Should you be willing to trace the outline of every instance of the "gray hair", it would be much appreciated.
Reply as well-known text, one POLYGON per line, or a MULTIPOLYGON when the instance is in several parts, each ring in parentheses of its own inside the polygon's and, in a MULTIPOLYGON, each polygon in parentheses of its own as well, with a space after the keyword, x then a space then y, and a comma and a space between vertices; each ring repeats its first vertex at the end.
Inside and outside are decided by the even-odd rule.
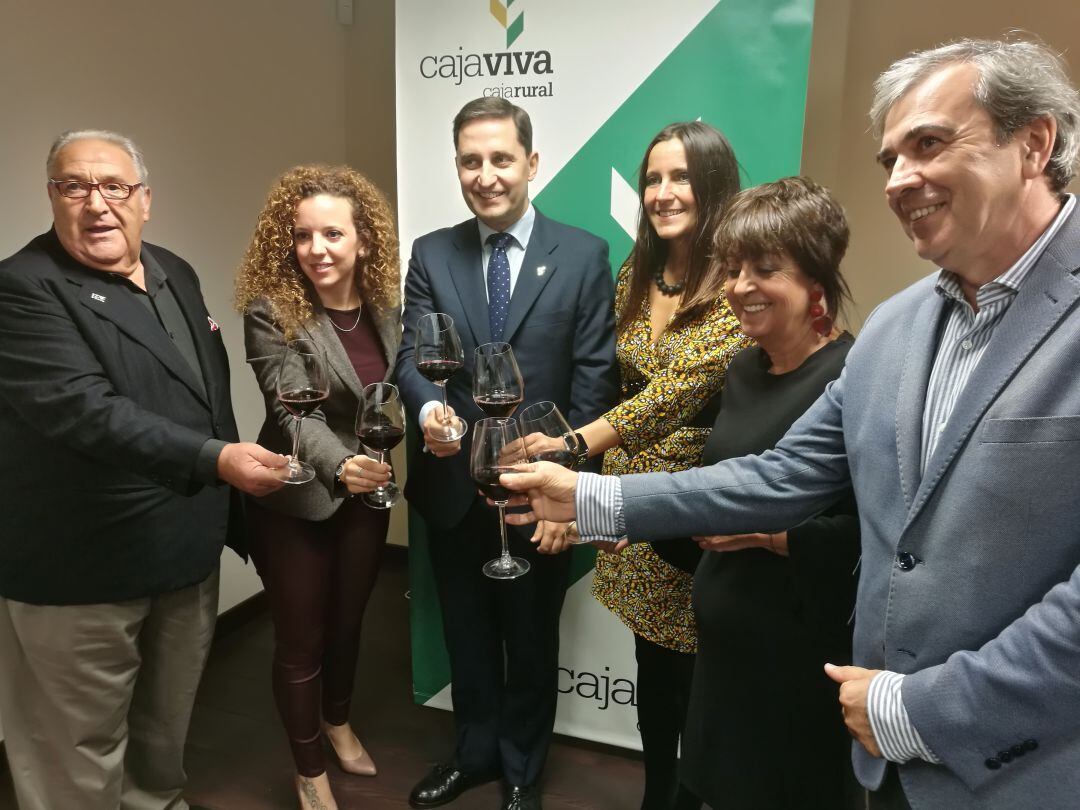
POLYGON ((138 182, 148 185, 148 172, 142 152, 131 139, 114 131, 95 129, 84 129, 67 131, 58 136, 53 143, 48 154, 46 163, 47 175, 51 178, 57 154, 65 147, 73 142, 81 140, 99 140, 113 144, 121 148, 131 159, 136 170, 138 182))
POLYGON ((999 144, 1007 143, 1019 129, 1039 118, 1053 118, 1057 125, 1056 139, 1045 171, 1054 192, 1062 192, 1080 168, 1080 94, 1070 81, 1064 59, 1042 43, 1022 40, 1005 41, 962 39, 931 49, 913 53, 895 62, 879 76, 874 85, 874 99, 869 113, 875 135, 881 137, 885 118, 892 107, 914 87, 935 72, 950 65, 964 63, 973 65, 978 73, 974 94, 976 102, 986 110, 995 125, 999 144))

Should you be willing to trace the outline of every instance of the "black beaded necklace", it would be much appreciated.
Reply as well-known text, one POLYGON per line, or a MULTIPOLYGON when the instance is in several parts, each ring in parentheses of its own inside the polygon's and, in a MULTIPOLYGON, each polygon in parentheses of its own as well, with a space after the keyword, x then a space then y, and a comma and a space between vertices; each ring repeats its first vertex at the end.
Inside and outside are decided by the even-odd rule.
POLYGON ((673 284, 668 284, 664 278, 664 268, 659 268, 654 274, 654 280, 658 289, 663 295, 672 296, 680 294, 685 287, 685 279, 673 284))

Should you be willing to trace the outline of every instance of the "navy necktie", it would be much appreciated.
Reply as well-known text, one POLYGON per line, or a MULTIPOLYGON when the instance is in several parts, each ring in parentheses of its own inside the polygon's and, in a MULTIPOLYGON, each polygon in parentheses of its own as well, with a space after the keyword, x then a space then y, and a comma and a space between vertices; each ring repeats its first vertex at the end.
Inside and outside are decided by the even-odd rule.
POLYGON ((492 342, 498 342, 503 340, 511 294, 510 285, 510 267, 506 249, 514 237, 508 233, 492 233, 486 240, 492 247, 492 252, 488 263, 487 282, 490 330, 492 342))

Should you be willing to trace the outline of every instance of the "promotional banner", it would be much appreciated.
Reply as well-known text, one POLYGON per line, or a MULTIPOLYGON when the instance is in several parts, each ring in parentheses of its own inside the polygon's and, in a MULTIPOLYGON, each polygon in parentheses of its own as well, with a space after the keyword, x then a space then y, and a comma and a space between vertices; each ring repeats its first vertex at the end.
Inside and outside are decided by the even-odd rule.
MULTIPOLYGON (((442 0, 438 3, 398 0, 396 8, 398 199, 402 254, 407 257, 415 237, 467 219, 453 162, 452 118, 464 103, 479 96, 501 96, 526 109, 532 118, 540 171, 530 187, 534 204, 551 218, 589 230, 608 241, 614 271, 630 251, 639 213, 636 178, 646 144, 668 122, 700 119, 721 129, 732 143, 743 171, 743 187, 799 173, 814 0, 687 0, 662 6, 619 0, 442 0)), ((631 633, 591 597, 593 549, 576 548, 570 589, 562 616, 557 732, 622 746, 641 748, 636 726, 634 649, 631 633)), ((449 674, 422 518, 410 513, 410 579, 414 695, 417 702, 449 709, 449 674)))

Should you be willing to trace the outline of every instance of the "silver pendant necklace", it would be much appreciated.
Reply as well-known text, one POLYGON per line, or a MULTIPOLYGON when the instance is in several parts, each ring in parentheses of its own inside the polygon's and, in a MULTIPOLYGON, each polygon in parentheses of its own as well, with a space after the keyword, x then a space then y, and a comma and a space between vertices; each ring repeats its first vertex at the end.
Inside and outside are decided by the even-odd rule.
POLYGON ((327 316, 334 328, 340 332, 350 332, 356 329, 362 315, 362 302, 361 302, 355 322, 351 327, 345 328, 338 325, 331 316, 328 310, 327 316))

